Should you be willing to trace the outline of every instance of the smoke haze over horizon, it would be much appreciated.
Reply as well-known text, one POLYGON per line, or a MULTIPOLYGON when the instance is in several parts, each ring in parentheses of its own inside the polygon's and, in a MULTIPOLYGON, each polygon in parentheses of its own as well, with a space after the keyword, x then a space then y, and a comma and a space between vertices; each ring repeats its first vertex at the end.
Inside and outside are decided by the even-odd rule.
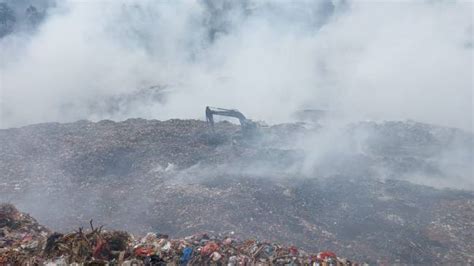
POLYGON ((51 228, 66 231, 87 224, 91 219, 112 229, 184 235, 207 231, 243 233, 251 237, 305 244, 374 260, 372 264, 386 263, 433 264, 472 258, 473 242, 465 232, 471 226, 474 207, 473 20, 473 3, 465 1, 431 0, 394 1, 322 0, 223 0, 158 1, 148 0, 0 0, 0 202, 10 202, 51 228), (258 124, 250 130, 232 123, 216 123, 213 128, 203 120, 206 106, 237 109, 258 124), (296 120, 318 122, 282 124, 296 120))
POLYGON ((156 1, 64 1, 49 9, 45 20, 33 33, 15 32, 0 39, 0 127, 5 128, 41 122, 109 119, 120 120, 132 117, 164 119, 173 118, 202 118, 205 105, 239 109, 252 119, 267 121, 271 123, 289 121, 293 112, 304 109, 324 109, 339 113, 348 120, 412 120, 472 130, 473 120, 473 26, 472 3, 459 1, 379 2, 337 1, 223 1, 154 2, 156 1))

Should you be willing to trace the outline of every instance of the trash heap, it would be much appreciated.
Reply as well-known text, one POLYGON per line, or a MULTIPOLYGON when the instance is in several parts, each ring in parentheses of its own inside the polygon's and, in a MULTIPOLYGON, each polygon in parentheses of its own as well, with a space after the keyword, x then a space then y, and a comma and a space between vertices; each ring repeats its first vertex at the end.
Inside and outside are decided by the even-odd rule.
POLYGON ((207 234, 198 234, 180 239, 169 239, 167 235, 159 234, 149 233, 133 247, 133 255, 134 261, 144 262, 146 264, 169 264, 192 265, 292 265, 311 265, 314 263, 326 263, 335 265, 339 263, 343 265, 352 265, 352 263, 346 259, 337 257, 335 253, 328 251, 322 252, 315 254, 310 254, 293 246, 287 247, 274 243, 266 242, 262 242, 255 240, 247 240, 241 241, 230 236, 220 237, 210 236, 207 234))
POLYGON ((19 212, 12 204, 0 204, 0 265, 9 264, 14 264, 23 263, 32 265, 39 262, 36 255, 40 254, 47 239, 51 232, 47 229, 39 224, 35 219, 26 214, 19 212))
POLYGON ((80 228, 73 232, 65 234, 53 233, 39 224, 31 216, 19 212, 13 205, 3 203, 0 207, 0 265, 50 264, 61 265, 75 263, 101 265, 109 264, 130 265, 263 265, 319 265, 358 265, 346 259, 337 257, 335 253, 328 251, 311 254, 292 246, 287 247, 279 244, 254 240, 240 240, 231 234, 215 236, 202 233, 179 239, 172 239, 166 234, 149 233, 140 239, 126 232, 120 231, 107 231, 100 227, 94 227, 92 220, 88 229, 80 228))

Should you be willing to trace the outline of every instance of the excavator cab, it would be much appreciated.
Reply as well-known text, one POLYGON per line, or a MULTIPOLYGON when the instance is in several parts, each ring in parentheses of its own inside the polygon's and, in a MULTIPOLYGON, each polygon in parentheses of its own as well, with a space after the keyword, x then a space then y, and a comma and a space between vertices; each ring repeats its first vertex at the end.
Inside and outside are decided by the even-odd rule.
POLYGON ((205 111, 206 115, 206 119, 211 128, 214 128, 214 115, 226 116, 231 117, 237 118, 239 121, 243 132, 246 133, 254 131, 257 127, 256 123, 246 118, 242 113, 237 110, 233 109, 227 109, 211 107, 207 106, 205 111))

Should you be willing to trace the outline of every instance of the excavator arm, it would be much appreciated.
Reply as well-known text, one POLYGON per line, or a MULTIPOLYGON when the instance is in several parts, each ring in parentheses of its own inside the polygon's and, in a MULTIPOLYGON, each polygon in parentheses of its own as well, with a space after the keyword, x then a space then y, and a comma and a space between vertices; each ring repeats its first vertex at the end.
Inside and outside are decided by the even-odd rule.
POLYGON ((242 113, 237 110, 231 109, 215 108, 207 106, 205 111, 206 115, 206 119, 210 126, 213 127, 214 125, 214 115, 216 115, 232 117, 239 119, 242 129, 247 130, 253 128, 257 127, 256 126, 255 122, 252 121, 246 118, 242 113))

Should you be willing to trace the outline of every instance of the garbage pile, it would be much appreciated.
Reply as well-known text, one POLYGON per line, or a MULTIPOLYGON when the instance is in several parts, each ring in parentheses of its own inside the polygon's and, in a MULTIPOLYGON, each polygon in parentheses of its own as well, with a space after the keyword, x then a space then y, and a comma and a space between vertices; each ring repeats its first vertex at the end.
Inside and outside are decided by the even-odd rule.
POLYGON ((290 124, 263 127, 256 138, 242 137, 240 126, 225 122, 218 122, 211 131, 204 120, 159 120, 130 119, 122 122, 108 121, 40 124, 0 130, 0 202, 29 205, 24 208, 43 224, 61 232, 67 232, 82 225, 84 235, 92 231, 86 217, 94 218, 97 224, 105 224, 107 229, 118 228, 143 236, 148 232, 165 232, 173 236, 185 236, 200 232, 237 232, 240 239, 254 238, 293 244, 307 251, 329 249, 354 260, 377 264, 469 264, 473 261, 474 239, 471 233, 474 219, 474 193, 471 185, 474 135, 469 132, 413 122, 361 122, 342 128, 316 128, 308 125, 290 124), (415 184, 405 180, 423 183, 456 185, 466 190, 444 190, 415 184), (316 144, 332 138, 333 133, 338 145, 325 145, 321 151, 316 144))
POLYGON ((198 234, 180 239, 169 239, 168 235, 149 233, 137 243, 133 249, 135 258, 147 264, 160 264, 201 265, 210 265, 214 264, 219 265, 311 265, 314 263, 326 263, 336 265, 336 263, 344 265, 356 265, 344 258, 337 257, 335 253, 328 251, 312 254, 308 253, 293 246, 288 247, 273 243, 254 240, 249 240, 241 241, 231 236, 217 237, 206 234, 198 234))
POLYGON ((37 255, 40 254, 48 236, 52 233, 47 229, 39 224, 35 219, 26 214, 19 212, 12 204, 0 204, 0 265, 9 264, 18 264, 20 263, 33 265, 33 264, 38 263, 37 255))
POLYGON ((334 252, 326 251, 314 254, 308 253, 293 246, 284 246, 279 244, 254 240, 240 240, 231 233, 226 236, 214 236, 202 233, 179 239, 171 239, 167 234, 149 233, 139 239, 126 232, 120 231, 105 231, 102 226, 95 227, 91 219, 89 229, 80 228, 73 232, 64 234, 50 231, 37 223, 37 221, 28 215, 20 212, 11 204, 1 204, 0 209, 0 265, 25 265, 48 264, 60 265, 76 263, 100 265, 112 264, 127 265, 260 265, 315 265, 319 263, 329 265, 358 265, 346 259, 338 257, 334 252))

